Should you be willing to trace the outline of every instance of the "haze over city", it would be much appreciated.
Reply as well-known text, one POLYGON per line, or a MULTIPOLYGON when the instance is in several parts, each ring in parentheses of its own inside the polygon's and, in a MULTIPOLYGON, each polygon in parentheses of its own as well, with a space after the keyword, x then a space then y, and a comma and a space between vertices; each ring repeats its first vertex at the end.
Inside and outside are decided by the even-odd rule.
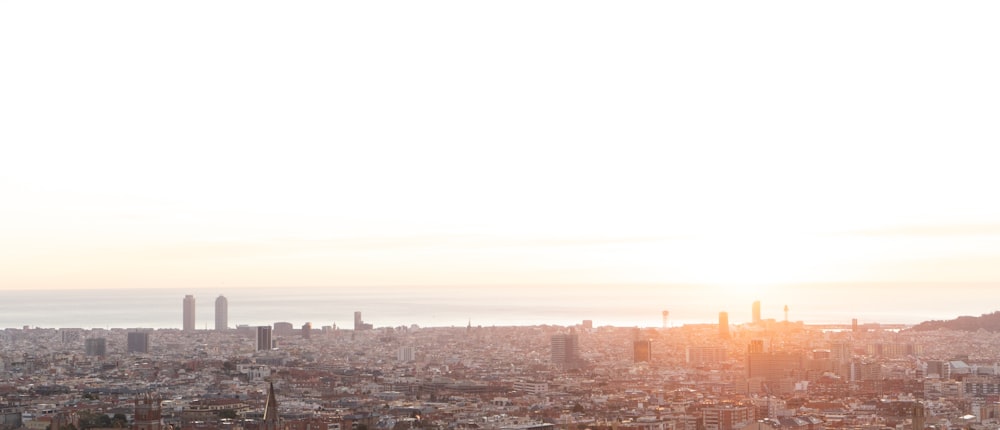
POLYGON ((1000 152, 1000 3, 903 1, 489 1, 0 0, 0 430, 1000 430, 1000 152))
POLYGON ((951 288, 955 315, 984 312, 1000 277, 1000 203, 994 196, 1000 61, 992 53, 997 34, 992 5, 889 2, 805 5, 799 3, 727 4, 723 11, 707 5, 591 2, 395 3, 389 9, 359 4, 308 3, 290 6, 230 2, 159 4, 65 2, 56 12, 33 3, 4 3, 0 19, 0 54, 11 67, 2 67, 0 200, 0 289, 116 289, 284 287, 349 288, 402 287, 475 296, 485 288, 542 286, 580 293, 629 285, 689 285, 743 307, 755 298, 778 304, 791 294, 805 306, 811 292, 827 306, 856 300, 831 292, 861 284, 872 302, 900 296, 930 308, 951 288))

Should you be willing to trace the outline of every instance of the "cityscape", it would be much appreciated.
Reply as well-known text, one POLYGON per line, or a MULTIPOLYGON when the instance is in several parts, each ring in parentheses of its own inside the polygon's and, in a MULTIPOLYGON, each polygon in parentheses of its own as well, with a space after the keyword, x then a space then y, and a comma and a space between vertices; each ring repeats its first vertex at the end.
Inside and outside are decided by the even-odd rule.
POLYGON ((386 1, 108 0, 0 0, 0 430, 1000 430, 1000 114, 1000 1, 924 2, 908 0, 812 1, 390 0, 386 1))
POLYGON ((539 430, 630 429, 639 430, 1000 429, 1000 334, 994 331, 924 330, 912 325, 849 322, 841 325, 815 325, 788 319, 788 305, 782 319, 762 318, 760 301, 749 302, 750 321, 730 321, 728 312, 719 312, 717 324, 671 325, 669 310, 662 310, 662 327, 597 326, 589 319, 574 325, 429 327, 409 326, 385 327, 363 320, 362 311, 354 311, 352 327, 314 326, 309 322, 277 322, 264 326, 230 325, 228 299, 221 295, 214 299, 214 322, 209 328, 197 328, 195 297, 189 294, 178 301, 178 329, 110 328, 8 328, 0 333, 1 429, 55 430, 125 428, 141 430, 186 429, 388 430, 423 429, 539 430))

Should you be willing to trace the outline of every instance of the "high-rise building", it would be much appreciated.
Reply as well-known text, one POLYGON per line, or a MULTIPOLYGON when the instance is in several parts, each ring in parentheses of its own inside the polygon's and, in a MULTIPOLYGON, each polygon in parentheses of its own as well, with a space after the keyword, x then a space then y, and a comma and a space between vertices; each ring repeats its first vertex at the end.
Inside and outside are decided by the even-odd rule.
POLYGON ((752 324, 759 324, 761 321, 761 301, 754 301, 752 305, 752 324))
POLYGON ((354 311, 354 330, 369 330, 373 329, 373 325, 366 323, 362 320, 362 315, 360 311, 354 311))
POLYGON ((397 358, 398 360, 404 362, 410 362, 414 361, 414 357, 415 355, 414 351, 414 347, 410 346, 403 346, 398 349, 397 358))
POLYGON ((729 331, 728 312, 719 312, 719 333, 720 337, 725 338, 729 338, 729 331))
POLYGON ((195 299, 193 295, 186 295, 183 300, 183 331, 195 331, 195 299))
POLYGON ((652 340, 638 340, 633 342, 633 356, 634 362, 652 362, 652 340))
POLYGON ((147 354, 149 351, 149 332, 129 332, 127 335, 127 353, 138 353, 147 354))
POLYGON ((666 329, 667 328, 669 327, 669 311, 667 310, 663 310, 662 313, 662 328, 666 329))
POLYGON ((89 338, 85 340, 85 352, 87 356, 106 356, 106 338, 89 338))
POLYGON ((725 347, 719 346, 687 346, 685 352, 685 358, 687 363, 693 365, 699 365, 719 363, 726 361, 726 351, 725 347))
POLYGON ((312 327, 311 322, 307 322, 302 326, 301 333, 303 338, 306 339, 310 339, 311 337, 312 327))
POLYGON ((293 324, 289 322, 275 322, 273 325, 273 334, 276 336, 287 336, 293 334, 294 330, 293 324))
POLYGON ((225 296, 220 295, 215 302, 215 330, 220 331, 228 330, 228 301, 225 296))
POLYGON ((256 351, 266 351, 272 349, 272 328, 269 326, 258 326, 256 332, 256 351))
POLYGON ((580 363, 579 354, 579 344, 578 335, 572 330, 567 334, 556 334, 551 336, 551 355, 553 364, 562 369, 574 369, 578 367, 580 363))

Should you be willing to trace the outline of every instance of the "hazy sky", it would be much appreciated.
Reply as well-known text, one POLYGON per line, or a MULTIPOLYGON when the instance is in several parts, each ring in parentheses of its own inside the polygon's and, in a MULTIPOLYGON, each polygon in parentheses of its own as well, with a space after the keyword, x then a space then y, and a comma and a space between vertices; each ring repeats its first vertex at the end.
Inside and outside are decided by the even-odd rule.
POLYGON ((278 285, 427 285, 695 283, 734 285, 840 281, 1000 282, 1000 55, 1000 7, 994 2, 852 1, 825 2, 499 1, 278 2, 200 1, 0 1, 0 289, 278 285))

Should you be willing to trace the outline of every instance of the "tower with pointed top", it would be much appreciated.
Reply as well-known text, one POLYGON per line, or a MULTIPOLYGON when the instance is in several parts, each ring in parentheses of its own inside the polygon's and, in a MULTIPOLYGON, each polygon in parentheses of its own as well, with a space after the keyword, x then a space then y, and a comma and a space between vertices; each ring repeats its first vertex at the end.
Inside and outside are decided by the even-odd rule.
POLYGON ((273 381, 269 385, 268 393, 264 408, 264 412, 262 420, 263 421, 261 430, 280 430, 280 417, 278 411, 278 405, 274 391, 273 381))
POLYGON ((142 395, 137 396, 134 401, 134 417, 132 430, 162 430, 161 415, 161 404, 158 396, 147 393, 142 395))

